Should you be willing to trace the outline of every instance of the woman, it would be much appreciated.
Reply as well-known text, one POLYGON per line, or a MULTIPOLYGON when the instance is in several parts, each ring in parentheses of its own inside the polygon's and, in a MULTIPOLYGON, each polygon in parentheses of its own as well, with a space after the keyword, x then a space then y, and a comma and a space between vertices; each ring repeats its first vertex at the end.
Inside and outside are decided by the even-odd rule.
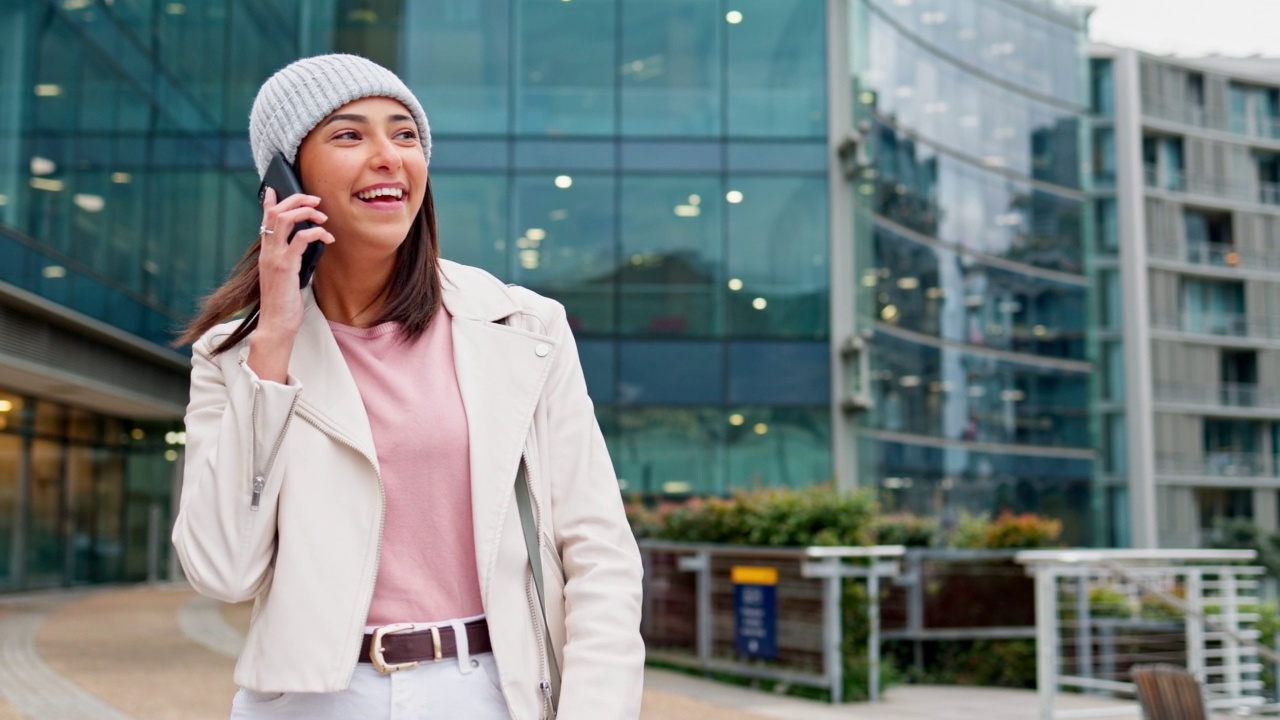
POLYGON ((260 177, 277 151, 294 164, 306 194, 265 198, 261 234, 226 284, 210 296, 182 342, 194 342, 184 487, 173 539, 187 576, 198 592, 226 602, 255 601, 248 637, 236 666, 232 717, 392 718, 565 718, 638 717, 644 652, 639 633, 641 566, 562 306, 475 269, 439 259, 429 175, 430 139, 427 119, 417 99, 393 73, 361 57, 329 55, 295 61, 264 83, 251 109, 250 140, 260 177), (310 241, 326 243, 311 284, 299 292, 301 254, 310 241), (538 548, 546 610, 531 572, 529 544, 538 548), (316 224, 287 241, 295 223, 316 224), (526 507, 530 532, 526 539, 520 514, 526 507), (226 320, 247 310, 249 320, 226 320))

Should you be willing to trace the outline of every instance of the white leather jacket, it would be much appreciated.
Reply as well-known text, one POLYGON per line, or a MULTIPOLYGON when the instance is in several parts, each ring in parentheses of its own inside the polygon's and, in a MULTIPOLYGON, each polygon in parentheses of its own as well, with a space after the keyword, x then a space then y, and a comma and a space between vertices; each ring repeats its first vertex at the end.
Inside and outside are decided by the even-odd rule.
MULTIPOLYGON (((639 633, 642 567, 636 544, 626 522, 616 479, 590 400, 563 306, 522 288, 508 287, 481 270, 442 260, 443 303, 451 315, 457 378, 469 425, 472 508, 479 582, 503 692, 514 720, 549 717, 547 649, 555 653, 563 675, 558 718, 636 718, 639 714, 645 650, 639 633), (541 544, 550 637, 545 639, 514 496, 514 483, 521 456, 526 460, 541 544)), ((255 599, 250 629, 234 673, 236 684, 262 692, 329 692, 346 688, 353 674, 378 567, 385 502, 370 427, 356 385, 312 293, 306 289, 304 322, 295 342, 287 384, 260 381, 246 364, 248 341, 214 357, 210 348, 235 326, 229 322, 210 331, 194 345, 183 491, 172 538, 187 576, 198 592, 229 603, 255 599)))

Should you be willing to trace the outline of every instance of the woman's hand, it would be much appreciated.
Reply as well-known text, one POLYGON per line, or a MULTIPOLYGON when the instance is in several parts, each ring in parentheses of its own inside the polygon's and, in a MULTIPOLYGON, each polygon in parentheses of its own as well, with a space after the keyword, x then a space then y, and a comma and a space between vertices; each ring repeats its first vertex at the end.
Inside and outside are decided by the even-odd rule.
POLYGON ((262 225, 269 232, 263 233, 258 262, 261 303, 257 327, 250 340, 249 366, 260 379, 283 383, 287 381, 288 364, 293 344, 302 322, 303 310, 299 281, 302 254, 311 241, 334 243, 334 237, 322 226, 328 217, 317 209, 320 197, 297 193, 277 203, 274 190, 267 188, 263 203, 264 211, 262 225), (294 226, 304 221, 315 223, 317 227, 302 230, 289 242, 289 234, 294 226))

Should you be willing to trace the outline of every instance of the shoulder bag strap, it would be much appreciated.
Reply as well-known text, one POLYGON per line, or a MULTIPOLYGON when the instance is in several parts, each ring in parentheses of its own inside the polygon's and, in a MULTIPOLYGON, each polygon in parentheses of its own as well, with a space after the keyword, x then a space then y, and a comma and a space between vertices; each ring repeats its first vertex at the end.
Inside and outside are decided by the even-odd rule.
POLYGON ((542 611, 543 626, 542 630, 546 641, 546 654, 549 664, 551 691, 551 703, 553 714, 558 707, 561 679, 555 653, 551 645, 551 638, 546 617, 542 564, 539 548, 537 523, 534 518, 529 486, 523 458, 521 459, 515 484, 516 501, 523 529, 524 538, 540 607, 542 611))

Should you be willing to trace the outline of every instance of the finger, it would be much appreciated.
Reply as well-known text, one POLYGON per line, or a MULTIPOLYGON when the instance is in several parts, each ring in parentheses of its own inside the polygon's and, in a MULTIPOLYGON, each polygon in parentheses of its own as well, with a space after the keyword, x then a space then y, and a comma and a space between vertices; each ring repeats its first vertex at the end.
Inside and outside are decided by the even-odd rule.
POLYGON ((269 228, 277 229, 276 224, 277 218, 283 213, 302 207, 316 207, 320 201, 319 197, 300 193, 291 195, 276 203, 271 200, 275 195, 274 188, 267 188, 268 195, 264 196, 264 210, 262 226, 269 228))
POLYGON ((280 227, 287 229, 304 221, 309 221, 318 224, 323 224, 328 218, 326 214, 313 207, 302 207, 278 213, 275 218, 273 227, 279 232, 280 227))
POLYGON ((294 254, 300 255, 305 252, 307 246, 312 242, 322 242, 326 244, 332 244, 335 240, 334 236, 323 228, 318 227, 300 231, 294 236, 294 240, 290 245, 290 251, 294 254))
POLYGON ((278 212, 284 212, 296 208, 306 206, 314 207, 320 203, 320 197, 303 193, 296 193, 286 197, 278 202, 276 206, 278 212))

